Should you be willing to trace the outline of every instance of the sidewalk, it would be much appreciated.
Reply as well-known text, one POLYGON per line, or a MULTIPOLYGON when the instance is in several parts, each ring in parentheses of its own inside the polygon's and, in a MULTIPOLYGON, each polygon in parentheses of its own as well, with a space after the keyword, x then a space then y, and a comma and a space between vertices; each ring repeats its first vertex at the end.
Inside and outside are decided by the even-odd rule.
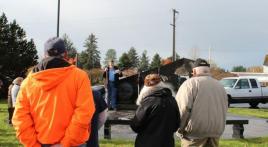
MULTIPOLYGON (((244 133, 244 137, 246 138, 250 138, 259 137, 268 136, 268 123, 266 119, 264 119, 252 117, 237 116, 237 115, 228 114, 227 119, 245 119, 249 120, 249 124, 248 125, 244 125, 245 130, 244 133)), ((113 125, 111 131, 112 139, 119 139, 117 138, 123 139, 134 140, 136 135, 131 129, 129 126, 123 125, 113 125)), ((222 136, 222 138, 227 139, 231 139, 232 137, 233 130, 232 129, 232 125, 226 125, 225 131, 224 132, 222 136)), ((103 133, 103 127, 99 130, 99 134, 100 138, 104 138, 103 133)))

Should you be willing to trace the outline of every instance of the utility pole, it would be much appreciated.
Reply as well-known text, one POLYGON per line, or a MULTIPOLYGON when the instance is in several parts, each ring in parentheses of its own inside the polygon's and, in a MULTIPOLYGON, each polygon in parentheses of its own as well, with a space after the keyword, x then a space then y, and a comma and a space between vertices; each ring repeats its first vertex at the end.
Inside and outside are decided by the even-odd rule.
POLYGON ((175 36, 176 22, 176 17, 175 17, 177 13, 180 13, 175 9, 173 9, 173 24, 170 25, 173 26, 173 52, 172 61, 174 62, 176 59, 175 42, 175 36))
POLYGON ((58 0, 58 10, 57 23, 57 37, 59 37, 59 25, 60 21, 59 23, 60 19, 60 0, 58 0))

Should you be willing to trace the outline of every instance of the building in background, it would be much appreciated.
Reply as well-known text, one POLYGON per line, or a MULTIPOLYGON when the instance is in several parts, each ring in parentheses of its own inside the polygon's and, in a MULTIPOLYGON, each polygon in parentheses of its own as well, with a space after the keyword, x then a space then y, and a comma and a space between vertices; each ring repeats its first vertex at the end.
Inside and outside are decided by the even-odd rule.
POLYGON ((266 55, 264 60, 263 67, 263 73, 268 73, 268 55, 266 55))

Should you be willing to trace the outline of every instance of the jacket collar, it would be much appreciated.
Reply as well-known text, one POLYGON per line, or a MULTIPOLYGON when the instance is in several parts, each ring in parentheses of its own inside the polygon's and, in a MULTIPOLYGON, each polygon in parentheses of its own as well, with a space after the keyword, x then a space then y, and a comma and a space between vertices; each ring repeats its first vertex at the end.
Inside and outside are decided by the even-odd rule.
POLYGON ((140 92, 140 93, 137 99, 136 104, 139 105, 140 105, 141 101, 148 96, 153 94, 155 92, 163 89, 166 88, 170 90, 172 94, 172 96, 175 96, 175 94, 173 90, 172 91, 173 87, 171 85, 161 82, 160 83, 154 86, 149 87, 144 85, 144 86, 140 92))

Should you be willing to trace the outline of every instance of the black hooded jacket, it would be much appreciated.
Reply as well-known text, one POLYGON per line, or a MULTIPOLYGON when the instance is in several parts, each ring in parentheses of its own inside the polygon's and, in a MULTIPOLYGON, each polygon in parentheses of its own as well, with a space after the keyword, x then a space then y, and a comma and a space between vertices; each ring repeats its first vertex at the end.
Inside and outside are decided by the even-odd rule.
POLYGON ((70 64, 68 62, 61 58, 55 57, 47 57, 45 58, 33 68, 33 73, 48 69, 54 68, 58 68, 70 66, 70 64))
POLYGON ((178 106, 171 92, 168 88, 164 88, 153 92, 147 96, 143 98, 140 105, 136 111, 136 113, 131 124, 131 128, 138 134, 135 143, 135 147, 174 147, 174 132, 176 132, 180 124, 180 116, 178 106))

